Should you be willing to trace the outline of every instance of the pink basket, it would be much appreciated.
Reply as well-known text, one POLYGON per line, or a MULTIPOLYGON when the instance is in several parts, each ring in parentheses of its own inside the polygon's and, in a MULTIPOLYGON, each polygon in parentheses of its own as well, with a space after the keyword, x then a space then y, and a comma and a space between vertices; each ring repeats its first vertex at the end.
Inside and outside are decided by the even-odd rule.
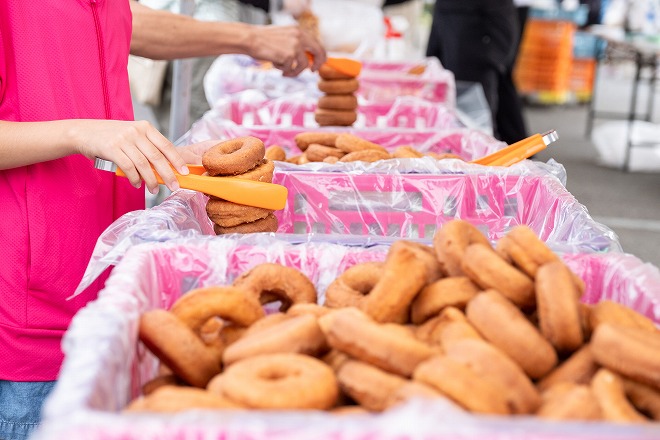
MULTIPOLYGON (((275 262, 298 268, 314 282, 321 296, 330 282, 347 268, 358 262, 383 259, 387 251, 385 246, 366 248, 324 243, 305 243, 294 245, 266 236, 244 236, 240 238, 210 238, 144 245, 133 248, 112 274, 99 298, 77 314, 64 338, 63 347, 65 359, 57 385, 45 405, 43 422, 34 436, 34 440, 155 439, 261 439, 384 440, 479 438, 485 440, 519 439, 523 440, 578 439, 584 440, 637 439, 657 439, 657 428, 618 425, 607 423, 554 423, 523 416, 514 420, 495 417, 483 417, 452 411, 440 403, 414 402, 377 416, 337 416, 316 412, 273 412, 195 411, 164 415, 119 413, 128 401, 139 393, 140 386, 155 375, 157 360, 137 342, 137 326, 140 313, 155 308, 167 308, 180 296, 193 288, 230 283, 241 273, 262 262, 275 262)), ((660 323, 660 271, 630 255, 610 253, 567 256, 564 261, 586 282, 585 301, 591 303, 609 299, 633 308, 660 323)))

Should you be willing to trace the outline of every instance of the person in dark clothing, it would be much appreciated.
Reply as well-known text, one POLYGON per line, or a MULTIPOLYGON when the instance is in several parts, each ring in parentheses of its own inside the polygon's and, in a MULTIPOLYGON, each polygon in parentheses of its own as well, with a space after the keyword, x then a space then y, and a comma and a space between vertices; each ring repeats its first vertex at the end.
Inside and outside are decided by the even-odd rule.
POLYGON ((456 80, 462 81, 479 82, 482 86, 492 114, 493 128, 495 137, 509 144, 522 140, 527 136, 522 110, 522 103, 512 79, 512 72, 516 59, 520 37, 517 11, 512 0, 437 0, 434 8, 432 26, 427 49, 427 56, 436 56, 444 67, 454 73, 456 80))

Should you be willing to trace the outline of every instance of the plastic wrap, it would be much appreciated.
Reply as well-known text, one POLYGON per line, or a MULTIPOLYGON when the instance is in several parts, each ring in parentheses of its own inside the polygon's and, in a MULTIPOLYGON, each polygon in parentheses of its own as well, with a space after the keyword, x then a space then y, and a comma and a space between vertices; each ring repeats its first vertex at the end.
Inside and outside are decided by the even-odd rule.
MULTIPOLYGON (((461 218, 473 222, 495 241, 515 225, 526 224, 555 249, 564 253, 622 251, 617 236, 613 231, 592 219, 585 208, 563 187, 564 169, 554 161, 544 164, 527 161, 508 168, 485 167, 467 164, 457 160, 438 161, 424 158, 381 161, 373 164, 350 163, 333 173, 333 164, 313 164, 298 166, 277 162, 273 182, 288 187, 288 199, 284 209, 274 212, 279 222, 278 234, 303 234, 294 240, 307 242, 309 233, 329 241, 351 241, 358 244, 387 242, 403 237, 429 243, 436 228, 452 218, 461 218)), ((99 239, 76 294, 80 292, 108 267, 117 264, 130 247, 148 241, 164 241, 179 237, 193 237, 200 234, 214 234, 205 210, 207 199, 203 194, 181 190, 176 192, 162 204, 149 210, 126 214, 109 226, 99 239)))
MULTIPOLYGON (((315 411, 295 412, 190 411, 176 414, 124 414, 119 411, 139 392, 141 385, 155 376, 157 361, 137 340, 137 327, 140 313, 155 308, 167 308, 182 294, 194 288, 229 283, 242 272, 262 262, 275 262, 298 268, 314 282, 322 298, 328 283, 347 268, 359 262, 382 260, 387 253, 387 246, 358 247, 324 243, 305 243, 294 245, 267 235, 251 235, 239 237, 201 237, 164 243, 143 244, 132 248, 112 274, 97 301, 92 302, 75 316, 63 340, 65 359, 57 385, 45 404, 42 424, 35 433, 34 440, 153 439, 335 439, 451 439, 459 438, 500 439, 657 439, 658 429, 648 425, 626 426, 607 423, 547 422, 529 417, 508 418, 479 416, 453 411, 442 402, 413 401, 380 415, 366 416, 336 416, 315 411)), ((565 261, 586 283, 585 300, 589 302, 610 299, 631 307, 660 323, 660 270, 628 254, 610 253, 566 256, 565 261)))

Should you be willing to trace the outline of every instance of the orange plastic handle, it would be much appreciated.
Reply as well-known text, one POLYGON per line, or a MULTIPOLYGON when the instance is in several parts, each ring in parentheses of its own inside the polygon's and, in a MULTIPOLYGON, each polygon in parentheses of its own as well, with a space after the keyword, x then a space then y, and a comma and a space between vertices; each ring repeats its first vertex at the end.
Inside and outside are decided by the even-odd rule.
POLYGON ((472 161, 470 162, 476 164, 494 166, 509 166, 521 161, 541 151, 547 147, 542 135, 538 134, 534 135, 508 146, 494 153, 472 161))
MULTIPOLYGON (((358 61, 352 59, 346 58, 342 58, 328 57, 324 64, 335 69, 336 70, 352 77, 356 77, 361 73, 362 64, 358 61)), ((314 60, 313 54, 306 52, 310 65, 314 60)))
MULTIPOLYGON (((197 191, 239 204, 274 210, 280 210, 285 207, 288 194, 287 188, 281 185, 233 177, 214 177, 200 175, 206 172, 202 166, 188 165, 191 174, 183 175, 175 172, 176 178, 181 188, 197 191)), ((159 184, 164 183, 159 174, 153 170, 159 184)), ((118 168, 115 175, 126 177, 124 173, 118 168)))

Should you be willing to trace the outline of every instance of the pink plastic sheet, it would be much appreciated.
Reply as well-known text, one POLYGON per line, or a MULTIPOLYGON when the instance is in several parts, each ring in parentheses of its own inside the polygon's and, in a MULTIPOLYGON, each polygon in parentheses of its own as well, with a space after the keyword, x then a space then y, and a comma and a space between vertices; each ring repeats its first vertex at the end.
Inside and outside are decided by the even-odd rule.
MULTIPOLYGON (((157 366, 156 360, 137 340, 137 327, 140 313, 155 308, 167 308, 182 294, 194 288, 229 283, 244 271, 262 262, 276 262, 297 268, 307 275, 317 287, 322 302, 325 289, 337 275, 358 262, 382 260, 388 251, 386 246, 351 246, 339 244, 304 242, 295 245, 268 235, 255 234, 237 237, 202 237, 141 245, 132 248, 112 274, 98 300, 91 303, 76 315, 63 341, 65 359, 58 383, 45 405, 43 422, 34 436, 34 440, 155 439, 283 439, 355 440, 380 439, 444 439, 471 438, 483 440, 523 439, 528 440, 573 439, 589 440, 618 439, 658 439, 658 426, 626 426, 607 423, 545 422, 531 417, 507 418, 478 416, 456 411, 443 402, 414 401, 380 415, 366 416, 335 416, 319 412, 268 412, 190 411, 171 415, 121 414, 121 409, 138 394, 142 384, 154 376, 157 366)), ((649 264, 644 264, 634 256, 618 253, 564 256, 564 260, 586 283, 585 301, 590 303, 610 299, 631 307, 660 323, 660 270, 649 264)))

